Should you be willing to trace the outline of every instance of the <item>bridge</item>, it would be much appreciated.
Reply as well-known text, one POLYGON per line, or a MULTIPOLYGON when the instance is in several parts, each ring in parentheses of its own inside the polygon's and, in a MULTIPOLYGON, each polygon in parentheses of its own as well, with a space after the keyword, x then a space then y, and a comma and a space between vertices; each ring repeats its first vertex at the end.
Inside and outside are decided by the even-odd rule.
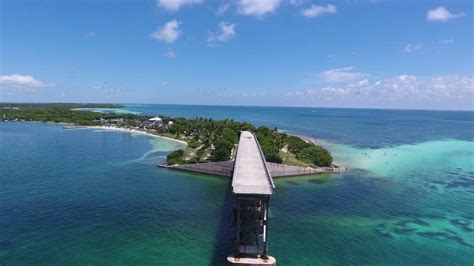
POLYGON ((235 204, 236 212, 235 219, 237 227, 236 234, 235 251, 233 255, 228 257, 228 263, 240 265, 276 265, 276 260, 268 254, 268 240, 267 236, 268 220, 268 209, 269 201, 275 187, 270 170, 268 166, 261 148, 256 137, 252 132, 246 131, 241 131, 240 138, 233 168, 232 183, 232 191, 235 196, 235 204))
POLYGON ((234 194, 267 195, 271 195, 275 186, 273 182, 271 174, 266 162, 263 153, 257 140, 253 133, 248 131, 242 131, 240 137, 234 167, 232 183, 233 192, 234 194))
POLYGON ((232 177, 232 193, 235 199, 234 209, 235 213, 236 232, 234 253, 226 259, 229 263, 235 265, 276 265, 276 259, 268 255, 268 209, 270 197, 273 193, 275 188, 272 177, 305 175, 325 172, 320 168, 305 167, 266 162, 265 158, 259 143, 255 135, 249 131, 241 131, 239 142, 235 158, 235 160, 231 161, 201 163, 169 166, 161 165, 162 167, 198 173, 209 174, 228 177, 232 177))

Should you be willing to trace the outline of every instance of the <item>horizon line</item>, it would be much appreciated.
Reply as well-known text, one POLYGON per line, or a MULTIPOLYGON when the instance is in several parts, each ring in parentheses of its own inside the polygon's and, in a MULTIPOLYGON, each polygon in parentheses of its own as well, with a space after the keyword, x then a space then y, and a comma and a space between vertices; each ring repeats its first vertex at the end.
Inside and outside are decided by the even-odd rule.
POLYGON ((389 107, 385 108, 381 107, 349 107, 327 106, 294 106, 286 105, 288 106, 280 105, 250 105, 228 104, 211 104, 177 103, 154 103, 114 102, 96 102, 92 101, 88 102, 66 101, 62 102, 30 101, 15 102, 7 101, 0 101, 0 104, 111 104, 134 105, 173 105, 196 106, 203 106, 226 107, 246 107, 269 108, 306 108, 329 109, 346 109, 369 110, 382 110, 405 111, 443 111, 466 112, 474 112, 474 105, 472 109, 431 109, 403 108, 389 107))

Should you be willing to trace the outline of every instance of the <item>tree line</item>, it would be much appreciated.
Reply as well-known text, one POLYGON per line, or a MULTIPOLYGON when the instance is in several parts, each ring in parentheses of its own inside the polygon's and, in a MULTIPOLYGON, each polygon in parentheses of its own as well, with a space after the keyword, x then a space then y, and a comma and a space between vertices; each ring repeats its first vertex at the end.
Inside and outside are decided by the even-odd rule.
POLYGON ((24 104, 0 103, 0 119, 7 120, 19 120, 64 123, 69 123, 77 125, 103 125, 104 121, 112 121, 117 118, 122 120, 113 124, 120 127, 131 127, 146 128, 159 135, 165 135, 184 140, 188 143, 188 150, 176 151, 169 154, 167 160, 167 164, 176 164, 193 163, 209 161, 224 161, 232 159, 235 154, 241 130, 249 130, 255 133, 267 161, 280 163, 284 160, 281 155, 283 151, 294 154, 296 159, 309 165, 320 166, 330 166, 332 162, 332 157, 326 149, 298 137, 279 132, 277 128, 269 128, 264 126, 256 127, 249 123, 235 121, 231 119, 220 120, 198 117, 191 119, 162 116, 162 123, 150 125, 149 120, 150 116, 126 114, 103 113, 88 111, 77 111, 76 108, 120 108, 124 106, 112 104, 68 104, 63 103, 53 104, 24 104), (193 153, 192 156, 185 157, 190 149, 193 153))

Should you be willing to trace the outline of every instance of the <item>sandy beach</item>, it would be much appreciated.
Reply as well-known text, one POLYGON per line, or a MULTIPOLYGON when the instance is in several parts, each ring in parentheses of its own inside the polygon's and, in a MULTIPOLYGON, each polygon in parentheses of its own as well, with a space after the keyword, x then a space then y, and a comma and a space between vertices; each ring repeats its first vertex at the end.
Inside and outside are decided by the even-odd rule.
POLYGON ((183 144, 187 146, 188 145, 186 141, 176 139, 164 136, 162 136, 143 131, 143 130, 125 128, 110 126, 70 126, 67 128, 83 128, 94 129, 107 130, 118 131, 136 134, 141 134, 156 138, 160 138, 165 139, 183 144))

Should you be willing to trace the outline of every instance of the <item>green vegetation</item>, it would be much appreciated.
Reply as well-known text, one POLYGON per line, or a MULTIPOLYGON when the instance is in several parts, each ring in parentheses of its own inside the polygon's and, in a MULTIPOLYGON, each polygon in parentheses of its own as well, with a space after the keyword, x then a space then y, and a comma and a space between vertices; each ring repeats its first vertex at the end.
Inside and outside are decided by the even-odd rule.
POLYGON ((276 128, 272 129, 265 127, 260 127, 254 130, 254 131, 260 144, 262 150, 265 156, 265 159, 270 162, 282 163, 284 161, 279 154, 279 152, 285 145, 285 140, 288 135, 279 133, 276 128))
POLYGON ((67 123, 78 125, 99 125, 100 123, 94 120, 102 119, 112 119, 130 116, 126 115, 104 114, 95 112, 84 112, 74 111, 71 109, 80 108, 121 108, 121 105, 109 104, 62 104, 26 104, 0 103, 0 119, 7 120, 14 120, 37 121, 44 122, 67 123))
POLYGON ((288 145, 288 151, 296 155, 296 159, 297 159, 306 163, 321 166, 327 166, 331 165, 332 161, 332 157, 329 152, 325 149, 319 146, 317 146, 310 142, 294 136, 288 136, 286 140, 288 145))
POLYGON ((332 162, 332 157, 327 150, 319 146, 309 146, 304 148, 296 154, 296 158, 304 162, 320 166, 329 166, 332 162))
POLYGON ((151 116, 128 114, 113 114, 72 110, 76 108, 120 108, 124 106, 109 104, 15 104, 1 103, 0 108, 0 119, 12 121, 34 121, 64 123, 69 123, 77 125, 94 126, 98 125, 131 128, 143 130, 150 133, 186 141, 188 145, 186 149, 173 152, 168 155, 167 160, 168 165, 216 161, 224 161, 234 159, 239 138, 239 131, 244 130, 249 130, 255 133, 267 161, 303 166, 331 166, 332 158, 327 150, 310 142, 297 137, 278 132, 277 128, 269 128, 264 126, 256 127, 248 123, 231 120, 216 120, 198 117, 194 119, 164 117, 158 122, 150 121, 151 116))
POLYGON ((167 163, 171 165, 176 164, 181 164, 183 163, 183 159, 182 159, 184 154, 184 150, 176 150, 167 155, 167 163))

